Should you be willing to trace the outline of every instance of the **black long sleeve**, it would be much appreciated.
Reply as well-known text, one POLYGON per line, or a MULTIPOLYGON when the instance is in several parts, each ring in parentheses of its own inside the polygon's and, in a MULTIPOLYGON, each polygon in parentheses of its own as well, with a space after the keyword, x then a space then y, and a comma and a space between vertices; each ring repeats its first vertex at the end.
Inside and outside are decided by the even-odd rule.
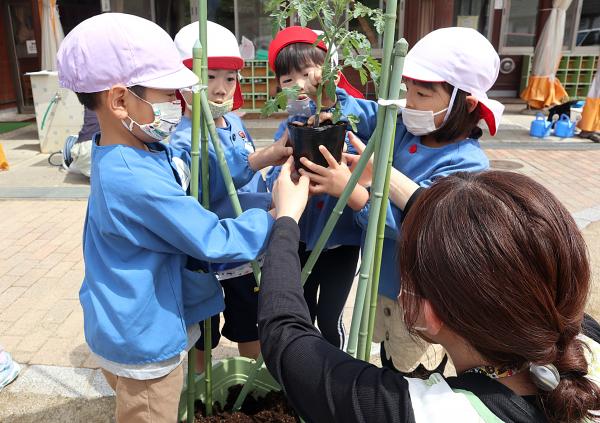
POLYGON ((310 422, 320 423, 339 422, 414 422, 407 380, 388 369, 381 369, 362 361, 354 359, 342 351, 329 344, 312 324, 304 298, 300 280, 300 263, 298 255, 299 227, 293 219, 284 217, 277 220, 274 227, 263 268, 258 313, 259 334, 263 356, 269 370, 282 386, 292 404, 301 415, 310 422))

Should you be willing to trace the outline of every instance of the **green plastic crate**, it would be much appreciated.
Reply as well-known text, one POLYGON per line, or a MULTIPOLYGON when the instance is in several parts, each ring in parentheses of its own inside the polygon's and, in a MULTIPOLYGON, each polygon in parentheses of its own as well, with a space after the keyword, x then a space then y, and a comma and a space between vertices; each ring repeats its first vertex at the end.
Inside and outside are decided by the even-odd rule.
MULTIPOLYGON (((218 401, 221 405, 225 405, 229 387, 239 384, 245 383, 249 374, 255 367, 255 361, 244 357, 234 357, 222 360, 213 366, 212 372, 213 386, 213 401, 218 401)), ((254 396, 263 396, 272 391, 280 391, 281 387, 271 375, 264 365, 259 371, 254 384, 254 389, 250 394, 254 396)), ((187 420, 187 387, 184 387, 180 398, 179 411, 179 421, 187 420)), ((195 398, 204 401, 205 396, 204 381, 204 374, 195 377, 195 398)))

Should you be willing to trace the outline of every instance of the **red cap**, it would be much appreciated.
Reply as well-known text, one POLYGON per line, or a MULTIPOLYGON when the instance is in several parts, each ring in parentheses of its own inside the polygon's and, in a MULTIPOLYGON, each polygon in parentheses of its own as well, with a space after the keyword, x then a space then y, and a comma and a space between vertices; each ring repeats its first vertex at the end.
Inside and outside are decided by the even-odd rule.
MULTIPOLYGON (((299 43, 313 44, 318 39, 318 34, 309 28, 300 26, 291 26, 279 31, 275 38, 272 41, 269 46, 268 58, 270 69, 275 73, 275 61, 277 56, 282 49, 290 44, 299 43)), ((364 98, 363 94, 358 89, 351 85, 342 72, 339 73, 340 79, 338 83, 338 87, 343 89, 351 96, 357 98, 364 98)), ((315 46, 327 52, 327 48, 322 40, 315 46)))
MULTIPOLYGON (((238 70, 243 69, 243 59, 236 57, 208 57, 208 69, 215 69, 238 70)), ((238 78, 233 98, 233 106, 232 110, 236 110, 242 107, 244 102, 240 83, 238 78)), ((193 58, 183 60, 183 64, 191 70, 193 67, 193 58)))

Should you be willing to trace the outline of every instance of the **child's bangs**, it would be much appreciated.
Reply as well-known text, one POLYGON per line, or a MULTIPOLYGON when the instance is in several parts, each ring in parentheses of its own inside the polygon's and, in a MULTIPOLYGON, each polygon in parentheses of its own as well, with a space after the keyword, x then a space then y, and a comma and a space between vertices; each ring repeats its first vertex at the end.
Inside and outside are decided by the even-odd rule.
POLYGON ((277 56, 275 62, 275 71, 277 76, 288 74, 294 71, 300 72, 308 66, 322 65, 325 58, 325 51, 306 43, 295 43, 287 46, 282 49, 277 56))

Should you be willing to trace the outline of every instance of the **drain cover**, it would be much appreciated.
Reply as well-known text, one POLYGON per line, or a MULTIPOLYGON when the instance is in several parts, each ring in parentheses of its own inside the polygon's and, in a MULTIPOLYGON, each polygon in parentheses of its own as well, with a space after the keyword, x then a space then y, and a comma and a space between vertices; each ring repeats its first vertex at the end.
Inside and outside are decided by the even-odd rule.
POLYGON ((524 167, 524 165, 518 162, 509 160, 490 160, 490 168, 496 169, 499 170, 515 170, 520 169, 524 167))

